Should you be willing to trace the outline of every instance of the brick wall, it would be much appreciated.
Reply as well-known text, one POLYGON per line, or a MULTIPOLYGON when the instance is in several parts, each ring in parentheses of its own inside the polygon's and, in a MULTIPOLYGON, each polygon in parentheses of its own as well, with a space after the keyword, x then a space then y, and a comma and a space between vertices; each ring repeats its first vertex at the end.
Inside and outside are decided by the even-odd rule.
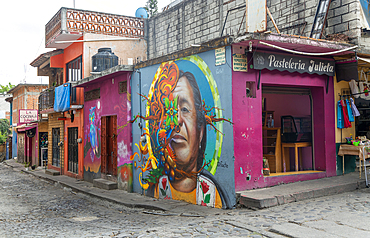
MULTIPOLYGON (((267 4, 278 27, 281 33, 288 34, 300 35, 309 37, 314 20, 317 8, 318 0, 268 0, 267 4)), ((342 33, 347 35, 352 39, 352 43, 357 43, 357 39, 360 35, 360 3, 356 0, 332 0, 328 13, 327 18, 326 26, 323 33, 323 39, 327 35, 335 33, 342 33)), ((268 18, 268 30, 275 32, 276 31, 269 17, 268 18)))
MULTIPOLYGON (((55 128, 60 128, 60 141, 64 141, 64 121, 60 120, 57 118, 63 116, 59 113, 48 114, 48 166, 52 165, 52 129, 55 128)), ((64 146, 62 146, 60 150, 60 166, 64 164, 64 146)))
MULTIPOLYGON (((184 1, 148 20, 148 26, 146 34, 148 42, 148 58, 151 59, 175 52, 189 47, 193 44, 199 44, 221 36, 221 32, 224 26, 223 35, 229 34, 234 35, 245 32, 245 18, 243 18, 245 11, 245 0, 237 0, 233 1, 225 0, 184 0, 184 1)), ((281 33, 309 36, 310 34, 316 11, 318 0, 267 0, 267 4, 276 22, 281 33)), ((358 0, 333 0, 329 9, 327 23, 324 34, 344 33, 353 38, 351 43, 357 43, 357 39, 360 35, 359 11, 360 7, 358 0)), ((268 29, 275 33, 276 31, 269 17, 267 15, 268 25, 268 29)))
POLYGON ((47 88, 47 85, 21 85, 20 87, 12 92, 13 98, 13 122, 11 123, 18 123, 19 121, 18 117, 19 115, 19 109, 38 109, 38 98, 41 91, 47 88))

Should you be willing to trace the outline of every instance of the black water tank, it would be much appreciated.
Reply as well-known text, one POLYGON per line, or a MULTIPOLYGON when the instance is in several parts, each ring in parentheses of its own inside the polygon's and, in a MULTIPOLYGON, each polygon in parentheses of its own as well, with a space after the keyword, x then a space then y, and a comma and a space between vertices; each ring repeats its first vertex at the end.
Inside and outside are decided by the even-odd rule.
POLYGON ((118 65, 118 57, 112 52, 111 48, 100 48, 99 50, 98 48, 98 53, 93 56, 92 57, 92 71, 95 72, 100 72, 110 68, 118 65))

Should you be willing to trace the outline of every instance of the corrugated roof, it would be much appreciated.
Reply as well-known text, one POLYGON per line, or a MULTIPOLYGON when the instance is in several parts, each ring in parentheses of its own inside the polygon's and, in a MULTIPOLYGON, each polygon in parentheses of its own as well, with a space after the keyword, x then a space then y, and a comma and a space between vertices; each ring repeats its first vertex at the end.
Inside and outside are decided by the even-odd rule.
POLYGON ((38 67, 48 60, 51 57, 60 54, 61 54, 65 51, 62 49, 58 49, 56 50, 50 51, 42 54, 40 55, 34 60, 29 64, 34 67, 38 67))

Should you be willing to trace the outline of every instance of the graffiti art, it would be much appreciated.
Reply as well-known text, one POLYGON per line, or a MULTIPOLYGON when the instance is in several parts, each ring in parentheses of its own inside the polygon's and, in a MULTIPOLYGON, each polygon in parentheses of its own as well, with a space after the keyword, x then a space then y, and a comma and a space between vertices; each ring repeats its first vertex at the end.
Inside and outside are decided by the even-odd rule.
POLYGON ((134 161, 134 166, 139 172, 139 182, 144 189, 158 198, 182 200, 199 205, 228 208, 231 204, 222 187, 214 177, 221 153, 223 136, 223 122, 232 123, 230 119, 223 118, 220 100, 216 83, 211 72, 203 60, 198 56, 190 56, 179 60, 162 63, 154 76, 148 95, 140 95, 147 103, 146 116, 136 115, 132 122, 139 118, 145 120, 145 132, 142 136, 142 140, 136 144, 138 151, 129 158, 134 161))
POLYGON ((95 106, 90 108, 89 120, 90 124, 89 136, 92 150, 91 158, 93 162, 94 155, 97 156, 98 152, 98 146, 97 130, 95 120, 95 108, 96 108, 95 106))

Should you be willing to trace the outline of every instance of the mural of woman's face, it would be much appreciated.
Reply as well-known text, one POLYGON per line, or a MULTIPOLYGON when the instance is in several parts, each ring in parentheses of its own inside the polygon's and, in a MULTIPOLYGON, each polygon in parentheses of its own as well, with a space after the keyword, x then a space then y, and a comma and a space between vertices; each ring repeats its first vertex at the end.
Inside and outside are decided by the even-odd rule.
POLYGON ((194 102, 193 90, 187 78, 183 76, 179 80, 176 87, 173 92, 174 98, 178 96, 178 121, 180 128, 179 133, 175 133, 171 141, 171 145, 174 150, 176 154, 176 163, 178 167, 184 171, 188 172, 195 171, 197 162, 199 147, 203 135, 203 131, 197 131, 197 114, 194 102))

